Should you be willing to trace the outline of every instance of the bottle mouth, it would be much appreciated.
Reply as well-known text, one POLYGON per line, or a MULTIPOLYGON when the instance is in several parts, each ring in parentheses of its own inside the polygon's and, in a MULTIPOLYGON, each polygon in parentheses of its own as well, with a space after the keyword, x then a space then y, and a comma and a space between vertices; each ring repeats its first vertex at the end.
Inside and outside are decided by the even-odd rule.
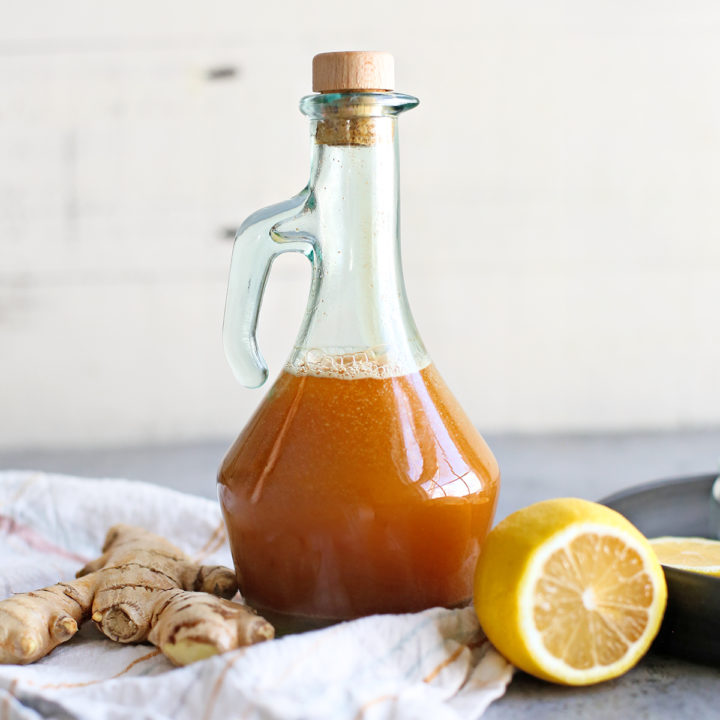
POLYGON ((407 94, 383 91, 344 91, 315 94, 303 97, 300 102, 300 109, 303 114, 314 119, 373 117, 392 117, 415 107, 419 104, 418 98, 407 94))

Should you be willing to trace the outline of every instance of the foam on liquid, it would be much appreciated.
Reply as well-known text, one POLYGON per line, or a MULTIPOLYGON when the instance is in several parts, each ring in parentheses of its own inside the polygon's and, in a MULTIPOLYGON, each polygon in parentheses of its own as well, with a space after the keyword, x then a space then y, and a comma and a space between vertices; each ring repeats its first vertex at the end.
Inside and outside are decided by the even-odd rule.
POLYGON ((297 349, 284 369, 292 374, 299 376, 306 375, 342 379, 379 379, 402 376, 422 369, 429 364, 428 360, 403 364, 392 359, 385 353, 378 352, 371 348, 362 351, 345 353, 333 352, 317 348, 313 348, 305 351, 297 349))

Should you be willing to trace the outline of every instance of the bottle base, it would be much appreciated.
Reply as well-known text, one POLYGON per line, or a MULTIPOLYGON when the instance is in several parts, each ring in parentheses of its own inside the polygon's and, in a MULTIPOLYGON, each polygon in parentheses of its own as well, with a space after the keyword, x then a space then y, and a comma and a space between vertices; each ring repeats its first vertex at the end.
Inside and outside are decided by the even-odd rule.
POLYGON ((252 607, 275 628, 275 637, 281 637, 287 635, 303 633, 326 628, 345 621, 347 619, 339 618, 327 618, 286 614, 258 606, 254 605, 252 607))
MULTIPOLYGON (((251 606, 275 628, 275 637, 281 637, 287 635, 304 633, 322 629, 341 623, 357 619, 364 616, 340 618, 328 618, 313 616, 294 615, 282 613, 256 605, 251 606)), ((461 609, 469 606, 472 602, 471 598, 465 601, 450 606, 446 609, 461 609)), ((396 614, 379 612, 374 614, 396 614)), ((409 612, 421 612, 424 610, 408 611, 409 612)))

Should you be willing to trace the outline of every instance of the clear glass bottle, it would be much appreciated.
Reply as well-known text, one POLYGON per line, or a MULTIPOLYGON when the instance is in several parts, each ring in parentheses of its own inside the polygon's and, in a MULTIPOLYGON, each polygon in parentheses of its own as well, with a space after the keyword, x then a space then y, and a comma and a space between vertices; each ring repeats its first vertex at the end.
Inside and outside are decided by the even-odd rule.
POLYGON ((228 453, 219 471, 218 487, 240 585, 247 602, 285 628, 310 627, 373 613, 414 611, 433 606, 459 606, 470 600, 474 564, 494 513, 500 476, 494 456, 433 367, 409 311, 401 268, 399 234, 398 115, 418 105, 417 99, 397 92, 366 90, 382 86, 375 77, 340 92, 324 92, 303 98, 300 110, 310 118, 313 152, 309 184, 297 197, 253 214, 238 231, 232 259, 224 328, 225 351, 239 381, 252 388, 264 383, 268 371, 256 345, 255 330, 264 285, 272 259, 287 250, 305 253, 313 267, 310 297, 299 336, 284 369, 228 453))

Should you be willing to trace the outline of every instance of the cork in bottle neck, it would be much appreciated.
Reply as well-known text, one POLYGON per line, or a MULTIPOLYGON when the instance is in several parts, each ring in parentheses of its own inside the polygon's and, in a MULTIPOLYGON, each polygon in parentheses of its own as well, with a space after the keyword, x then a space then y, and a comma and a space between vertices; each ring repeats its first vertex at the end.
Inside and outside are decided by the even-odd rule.
MULTIPOLYGON (((339 93, 378 93, 391 92, 394 85, 394 59, 389 53, 372 51, 325 52, 313 57, 313 90, 322 94, 339 93)), ((328 145, 371 146, 381 142, 392 141, 394 132, 394 120, 387 117, 374 117, 369 107, 370 103, 360 103, 349 105, 338 105, 333 113, 318 121, 315 137, 316 144, 328 145)))

